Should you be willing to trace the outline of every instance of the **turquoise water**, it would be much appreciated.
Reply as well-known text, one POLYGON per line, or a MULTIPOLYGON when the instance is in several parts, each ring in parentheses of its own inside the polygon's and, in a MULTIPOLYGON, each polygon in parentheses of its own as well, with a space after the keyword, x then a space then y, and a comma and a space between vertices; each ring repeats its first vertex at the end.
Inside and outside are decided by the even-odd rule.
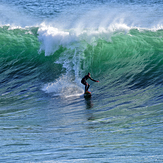
POLYGON ((0 162, 120 162, 163 162, 163 137, 163 110, 163 76, 162 72, 163 68, 163 48, 162 11, 163 3, 159 1, 150 1, 146 2, 140 1, 57 1, 15 1, 0 1, 0 95, 0 139, 1 143, 0 162), (89 80, 90 88, 92 94, 92 98, 83 98, 84 87, 80 82, 82 77, 90 71, 92 78, 101 81, 96 83, 89 80))

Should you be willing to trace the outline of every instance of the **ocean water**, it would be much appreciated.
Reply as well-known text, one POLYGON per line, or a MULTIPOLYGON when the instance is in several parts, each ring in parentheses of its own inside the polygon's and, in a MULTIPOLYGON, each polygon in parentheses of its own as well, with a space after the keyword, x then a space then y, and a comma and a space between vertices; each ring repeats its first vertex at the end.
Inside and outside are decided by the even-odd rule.
POLYGON ((95 163, 93 162, 107 163, 117 162, 124 163, 159 163, 163 162, 163 16, 163 2, 159 0, 138 1, 134 0, 82 0, 68 1, 38 0, 0 0, 0 140, 1 144, 0 149, 0 162, 43 162, 47 163, 54 162, 95 163), (99 80, 99 83, 88 80, 92 94, 92 98, 83 98, 84 87, 80 82, 83 76, 90 72, 93 79, 99 80))

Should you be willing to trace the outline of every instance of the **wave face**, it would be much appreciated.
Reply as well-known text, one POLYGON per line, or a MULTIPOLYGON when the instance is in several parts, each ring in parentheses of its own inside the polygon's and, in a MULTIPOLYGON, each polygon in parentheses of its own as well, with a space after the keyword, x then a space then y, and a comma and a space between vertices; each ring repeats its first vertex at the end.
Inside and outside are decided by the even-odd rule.
MULTIPOLYGON (((43 25, 40 27, 33 27, 26 29, 11 29, 7 26, 1 27, 1 77, 1 84, 4 89, 3 95, 10 91, 30 81, 37 83, 38 78, 40 78, 39 83, 45 84, 53 81, 58 78, 63 77, 63 83, 68 82, 77 85, 81 88, 80 82, 81 78, 88 72, 91 72, 92 76, 101 80, 100 86, 105 87, 104 92, 108 92, 110 88, 119 88, 132 90, 135 89, 143 89, 149 87, 162 86, 163 78, 162 72, 163 64, 162 56, 163 52, 162 46, 163 40, 163 30, 158 30, 154 31, 145 29, 140 30, 135 28, 130 28, 124 25, 118 25, 119 30, 114 31, 114 30, 102 28, 95 30, 91 30, 87 29, 83 30, 60 30, 56 28, 43 25), (6 85, 8 83, 12 83, 12 87, 6 85)), ((43 90, 58 93, 53 87, 43 88, 43 90)))

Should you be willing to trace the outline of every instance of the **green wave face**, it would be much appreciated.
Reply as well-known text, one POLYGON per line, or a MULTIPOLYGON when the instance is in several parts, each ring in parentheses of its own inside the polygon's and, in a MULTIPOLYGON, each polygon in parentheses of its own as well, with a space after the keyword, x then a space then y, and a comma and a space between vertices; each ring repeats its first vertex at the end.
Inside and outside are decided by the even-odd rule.
POLYGON ((112 35, 110 43, 103 40, 98 40, 95 47, 91 46, 87 49, 85 53, 87 57, 91 64, 89 65, 90 70, 101 77, 105 77, 111 81, 112 83, 116 83, 120 84, 121 83, 133 88, 140 87, 145 87, 151 85, 151 84, 156 85, 162 83, 162 74, 163 62, 162 58, 163 50, 162 46, 163 40, 162 38, 163 32, 162 30, 153 32, 151 31, 143 31, 141 32, 135 29, 131 29, 128 34, 121 33, 117 33, 112 35))
POLYGON ((18 81, 18 79, 22 82, 27 82, 28 80, 36 82, 42 82, 44 83, 51 82, 65 74, 80 84, 80 80, 87 72, 91 72, 92 76, 102 81, 102 85, 117 86, 122 85, 134 89, 132 88, 146 87, 150 85, 157 85, 162 84, 162 73, 163 63, 162 58, 163 50, 162 46, 163 40, 163 31, 159 30, 155 31, 145 30, 140 31, 136 29, 131 29, 127 32, 125 31, 107 32, 107 34, 101 33, 91 34, 87 31, 80 34, 72 33, 72 31, 63 31, 56 34, 52 32, 49 34, 46 29, 43 33, 38 27, 33 27, 26 29, 11 29, 6 26, 0 28, 0 42, 1 50, 0 48, 1 78, 1 83, 6 83, 10 81, 18 81))

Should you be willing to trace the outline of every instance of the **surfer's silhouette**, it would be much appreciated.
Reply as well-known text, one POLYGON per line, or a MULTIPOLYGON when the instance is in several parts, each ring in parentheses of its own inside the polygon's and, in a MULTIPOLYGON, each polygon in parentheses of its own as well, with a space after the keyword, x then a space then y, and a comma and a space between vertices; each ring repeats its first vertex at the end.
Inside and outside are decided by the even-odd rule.
POLYGON ((85 85, 85 94, 87 92, 90 86, 86 81, 88 79, 90 79, 95 82, 100 82, 97 80, 95 80, 91 78, 91 74, 89 73, 83 77, 81 81, 82 84, 85 85))

